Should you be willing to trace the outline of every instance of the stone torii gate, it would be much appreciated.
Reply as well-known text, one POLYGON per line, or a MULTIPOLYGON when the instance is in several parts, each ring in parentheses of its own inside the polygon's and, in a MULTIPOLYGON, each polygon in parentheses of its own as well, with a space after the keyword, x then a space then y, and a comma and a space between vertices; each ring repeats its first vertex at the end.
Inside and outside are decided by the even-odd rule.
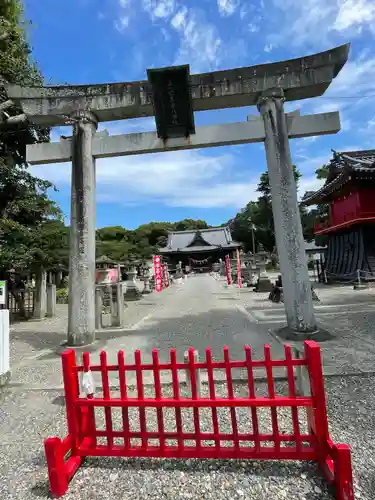
POLYGON ((30 121, 38 125, 53 126, 73 124, 73 136, 56 143, 43 143, 27 146, 27 161, 33 165, 72 161, 68 344, 77 346, 92 343, 95 337, 95 159, 101 158, 264 141, 271 187, 276 239, 284 290, 284 301, 288 325, 292 331, 303 334, 316 331, 317 327, 314 311, 295 183, 288 139, 336 133, 340 130, 339 112, 301 116, 298 112, 285 114, 283 103, 322 95, 347 61, 349 50, 348 44, 318 54, 281 62, 194 75, 189 75, 188 66, 148 71, 149 81, 127 83, 30 88, 11 85, 7 86, 8 97, 21 106, 30 121), (261 117, 248 117, 248 122, 206 126, 195 129, 193 112, 198 111, 257 105, 261 117), (95 133, 98 122, 151 116, 155 115, 158 131, 110 136, 105 132, 95 133))

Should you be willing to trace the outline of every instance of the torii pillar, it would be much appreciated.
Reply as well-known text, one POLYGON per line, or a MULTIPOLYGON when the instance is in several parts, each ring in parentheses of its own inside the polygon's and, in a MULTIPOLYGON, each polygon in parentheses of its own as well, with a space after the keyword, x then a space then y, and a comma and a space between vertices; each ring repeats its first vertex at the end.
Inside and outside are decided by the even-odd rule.
POLYGON ((281 88, 267 90, 259 99, 258 108, 263 118, 265 131, 265 147, 272 199, 272 206, 276 241, 282 277, 284 304, 289 329, 300 334, 318 331, 314 311, 311 287, 308 270, 300 213, 298 204, 296 183, 294 176, 290 150, 286 117, 284 110, 284 93, 281 88))
POLYGON ((94 114, 88 111, 79 111, 72 117, 74 121, 73 129, 72 150, 71 215, 69 277, 68 345, 77 346, 91 344, 95 339, 95 256, 96 196, 95 161, 92 150, 92 142, 97 126, 97 120, 94 114))

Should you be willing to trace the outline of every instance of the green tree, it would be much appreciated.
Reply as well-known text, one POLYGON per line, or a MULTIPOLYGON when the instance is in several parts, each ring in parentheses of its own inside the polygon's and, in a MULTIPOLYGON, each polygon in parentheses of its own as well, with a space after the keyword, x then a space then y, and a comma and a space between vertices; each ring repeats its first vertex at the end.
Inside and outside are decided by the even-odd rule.
POLYGON ((175 223, 175 225, 174 229, 177 231, 193 230, 206 229, 209 227, 206 221, 200 220, 189 219, 185 219, 175 223))
MULTIPOLYGON (((272 197, 268 171, 261 174, 257 190, 260 195, 256 202, 249 202, 235 217, 229 224, 231 228, 233 237, 244 244, 245 251, 252 251, 253 233, 254 228, 256 232, 255 234, 256 248, 260 243, 266 251, 271 252, 276 247, 272 207, 272 197)), ((302 175, 294 164, 293 170, 297 186, 302 175)))
POLYGON ((62 216, 60 210, 53 201, 49 199, 48 192, 53 186, 48 181, 44 181, 31 175, 26 168, 17 166, 0 163, 0 268, 4 271, 11 267, 17 270, 29 269, 33 271, 39 266, 43 266, 47 268, 54 268, 58 265, 57 256, 61 254, 55 250, 61 249, 62 254, 68 252, 67 229, 62 222, 62 216), (57 241, 52 241, 55 236, 57 241))
POLYGON ((49 129, 34 126, 28 122, 22 111, 7 97, 5 85, 9 83, 23 85, 42 85, 43 79, 35 63, 30 56, 31 50, 27 40, 26 29, 27 24, 23 17, 22 3, 18 0, 3 0, 0 4, 0 240, 0 268, 3 273, 10 268, 20 271, 25 269, 34 270, 40 266, 52 268, 60 264, 60 259, 66 263, 68 247, 67 230, 62 222, 62 214, 54 202, 49 199, 49 191, 55 187, 49 182, 34 177, 27 169, 26 158, 26 145, 49 140, 49 129))
POLYGON ((321 180, 322 179, 327 179, 329 172, 330 167, 329 164, 324 164, 315 171, 315 172, 317 179, 321 180))
POLYGON ((30 56, 31 50, 27 40, 26 29, 28 23, 24 20, 22 3, 18 0, 1 0, 0 5, 0 121, 0 161, 10 161, 18 165, 25 165, 26 144, 49 141, 49 129, 31 125, 23 114, 21 109, 16 106, 8 99, 4 85, 8 83, 26 86, 37 86, 42 85, 43 79, 37 66, 30 56))

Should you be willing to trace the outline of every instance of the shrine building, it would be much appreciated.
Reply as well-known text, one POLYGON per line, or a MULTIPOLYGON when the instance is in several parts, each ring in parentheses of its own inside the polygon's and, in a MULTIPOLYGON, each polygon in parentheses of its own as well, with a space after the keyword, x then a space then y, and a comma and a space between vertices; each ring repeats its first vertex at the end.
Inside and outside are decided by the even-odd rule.
POLYGON ((313 205, 328 204, 328 220, 315 223, 315 236, 327 236, 327 249, 325 269, 328 280, 350 281, 356 279, 359 271, 362 279, 375 279, 375 150, 366 150, 368 151, 333 152, 333 158, 330 162, 328 176, 325 183, 320 189, 303 201, 307 205, 313 205))
POLYGON ((223 261, 228 253, 232 259, 234 252, 241 247, 241 243, 234 241, 228 226, 223 227, 215 227, 207 229, 179 231, 173 231, 168 233, 168 242, 166 247, 159 249, 159 253, 168 260, 172 268, 180 262, 184 267, 188 266, 194 270, 209 272, 212 268, 212 264, 219 262, 220 257, 223 261))

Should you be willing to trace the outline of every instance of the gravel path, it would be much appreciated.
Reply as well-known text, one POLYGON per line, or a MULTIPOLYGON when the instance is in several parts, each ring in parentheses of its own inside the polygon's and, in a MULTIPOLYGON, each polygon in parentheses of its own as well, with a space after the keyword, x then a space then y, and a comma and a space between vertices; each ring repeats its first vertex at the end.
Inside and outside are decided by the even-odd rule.
MULTIPOLYGON (((297 500, 323 500, 332 498, 315 464, 294 462, 219 461, 197 460, 138 460, 91 458, 79 470, 71 484, 66 500, 117 499, 127 500, 206 499, 225 500, 229 499, 276 500, 286 498, 297 500)), ((254 348, 256 357, 261 357, 264 342, 272 342, 265 326, 252 322, 236 309, 237 293, 225 291, 221 283, 207 277, 198 276, 187 280, 180 288, 176 285, 158 295, 154 294, 133 306, 131 317, 137 324, 136 328, 122 337, 109 335, 106 348, 112 354, 123 347, 131 356, 135 348, 141 348, 146 360, 154 347, 161 348, 161 360, 170 347, 177 347, 180 358, 186 348, 193 345, 199 349, 211 345, 215 357, 222 357, 222 345, 229 344, 232 358, 243 356, 243 344, 250 343, 254 348)), ((13 380, 29 384, 16 390, 9 388, 0 394, 0 500, 49 499, 43 444, 45 436, 66 436, 66 427, 62 392, 52 388, 60 383, 61 370, 58 356, 27 362, 15 371, 13 380), (30 384, 45 385, 51 390, 32 390, 30 384)), ((352 446, 356 497, 363 500, 375 500, 375 420, 374 376, 341 376, 326 379, 330 428, 334 441, 348 443, 352 446)), ((26 324, 17 331, 14 342, 25 349, 23 353, 26 357, 56 343, 56 335, 60 339, 63 317, 59 322, 26 324)), ((257 308, 270 310, 275 306, 255 293, 239 303, 257 308)), ((279 425, 286 433, 291 427, 291 417, 288 410, 279 410, 279 425)), ((237 413, 240 430, 251 431, 247 412, 239 409, 237 413)), ((231 432, 231 419, 227 412, 219 411, 221 430, 231 432)), ((272 431, 269 410, 259 410, 264 431, 272 431)), ((201 409, 202 430, 211 431, 211 413, 201 409)), ((174 431, 174 413, 170 409, 165 413, 166 427, 174 431)), ((355 321, 360 321, 360 315, 356 313, 351 324, 359 336, 365 336, 367 330, 355 327, 355 321)), ((242 384, 235 384, 236 394, 247 393, 242 384)), ((265 384, 257 383, 258 395, 266 393, 265 384)), ((155 412, 148 415, 151 427, 156 425, 155 412)), ((281 395, 285 390, 285 383, 279 382, 276 389, 281 395)), ((193 431, 192 415, 186 414, 186 422, 193 431)), ((120 425, 118 412, 114 412, 115 427, 120 425)), ((218 384, 217 394, 225 393, 225 386, 218 384)), ((134 413, 131 417, 132 425, 137 425, 138 416, 134 413)), ((302 410, 299 414, 302 427, 305 419, 302 410)), ((18 361, 21 350, 12 354, 18 361)), ((338 327, 345 327, 343 317, 338 327)))
MULTIPOLYGON (((133 459, 89 458, 79 470, 71 484, 65 500, 118 499, 124 500, 206 499, 226 500, 235 498, 258 500, 292 498, 296 500, 333 500, 315 464, 307 462, 282 462, 133 459)), ((30 394, 19 395, 16 400, 14 393, 7 396, 0 407, 0 419, 3 423, 1 434, 0 459, 2 478, 0 485, 0 497, 5 500, 38 498, 48 500, 48 489, 41 439, 47 435, 65 435, 64 413, 60 398, 54 393, 36 393, 30 400, 30 394), (17 401, 18 418, 14 418, 14 405, 17 401), (41 410, 39 405, 41 401, 48 404, 41 410)), ((341 377, 328 379, 326 383, 331 433, 335 442, 349 442, 353 451, 353 461, 357 498, 368 500, 375 498, 374 468, 375 444, 373 437, 375 430, 373 415, 375 411, 375 398, 371 396, 375 377, 341 377)), ((291 418, 288 410, 278 411, 280 428, 286 432, 291 428, 291 418)), ((238 410, 239 431, 251 430, 246 410, 238 410)), ((262 431, 271 432, 270 416, 268 410, 259 410, 262 431)), ((220 431, 231 431, 230 416, 223 409, 220 413, 220 431)), ((208 410, 201 412, 202 431, 211 431, 211 414, 208 410)), ((172 410, 165 414, 166 427, 173 430, 174 415, 172 410)), ((235 389, 236 394, 246 394, 245 386, 236 384, 235 389)), ((266 393, 266 385, 257 383, 257 391, 259 395, 266 393)), ((280 395, 285 392, 285 383, 278 383, 275 388, 280 395)), ((192 430, 192 418, 187 415, 185 431, 192 430)), ((114 426, 120 428, 119 414, 113 413, 114 426)), ((156 424, 155 415, 149 415, 150 431, 156 424)), ((225 395, 225 387, 218 383, 217 393, 225 395)), ((135 431, 137 425, 137 415, 132 415, 131 421, 135 431)), ((305 418, 301 410, 299 417, 303 429, 305 418)))

